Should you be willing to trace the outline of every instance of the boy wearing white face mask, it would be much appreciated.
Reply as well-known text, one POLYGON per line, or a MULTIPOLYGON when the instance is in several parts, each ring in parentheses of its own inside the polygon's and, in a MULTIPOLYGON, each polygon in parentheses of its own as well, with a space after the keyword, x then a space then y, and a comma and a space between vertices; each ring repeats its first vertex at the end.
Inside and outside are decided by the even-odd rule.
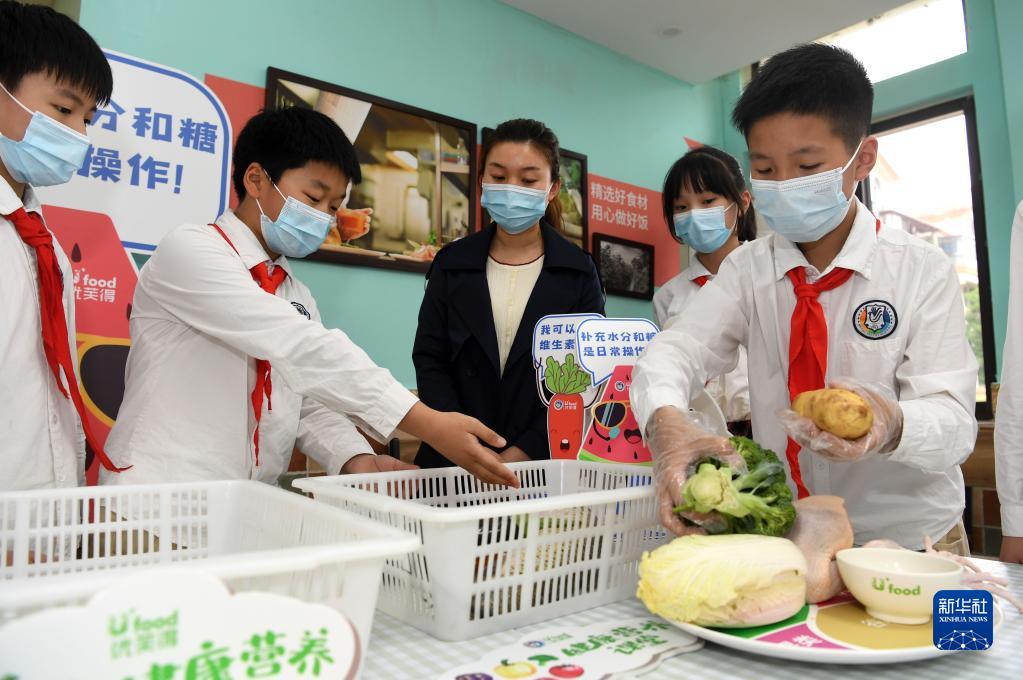
POLYGON ((98 105, 108 101, 113 87, 110 65, 92 38, 74 22, 49 8, 0 1, 0 262, 0 349, 0 402, 3 406, 0 428, 4 462, 0 477, 0 491, 75 486, 84 481, 85 436, 105 467, 113 468, 88 425, 78 387, 73 286, 71 267, 62 249, 44 223, 33 187, 67 183, 82 163, 89 146, 86 128, 98 105))
MULTIPOLYGON (((686 324, 685 307, 698 291, 716 276, 722 262, 743 243, 756 238, 756 220, 750 196, 739 164, 732 156, 714 147, 704 146, 690 151, 674 163, 666 175, 662 195, 662 207, 669 231, 674 239, 690 248, 690 265, 656 291, 653 301, 655 320, 662 329, 674 323, 686 324)), ((734 369, 707 382, 706 391, 719 405, 732 433, 750 436, 749 409, 749 389, 745 351, 740 348, 734 369)))
POLYGON ((235 144, 233 178, 240 205, 211 224, 183 225, 166 236, 140 273, 129 325, 133 342, 127 363, 124 401, 107 443, 112 459, 133 468, 119 475, 103 475, 104 483, 135 483, 249 478, 273 484, 286 469, 295 445, 333 474, 398 470, 411 467, 389 456, 375 456, 353 423, 383 442, 398 428, 424 439, 485 482, 518 485, 515 476, 479 444, 500 445, 503 440, 474 419, 457 413, 442 413, 424 405, 340 331, 323 327, 311 292, 295 276, 287 257, 305 257, 321 246, 351 185, 362 178, 354 147, 334 121, 319 112, 296 108, 258 114, 246 124, 235 144))
POLYGON ((702 288, 686 309, 686 324, 673 324, 651 343, 634 372, 633 405, 654 456, 662 523, 679 535, 701 531, 699 517, 680 517, 672 512, 692 463, 708 455, 735 460, 729 440, 706 433, 682 414, 704 380, 726 368, 743 345, 749 354, 752 424, 759 443, 783 455, 796 494, 829 494, 843 497, 859 543, 886 537, 910 548, 921 548, 926 535, 965 553, 965 536, 959 536, 965 495, 960 463, 972 452, 977 428, 974 411, 977 364, 966 339, 962 297, 954 266, 939 249, 899 230, 887 229, 852 194, 877 161, 877 139, 868 135, 874 91, 862 66, 847 51, 810 43, 776 55, 756 74, 735 107, 732 120, 745 135, 750 152, 753 194, 758 213, 774 232, 733 253, 723 264, 713 285, 702 288), (862 438, 846 442, 816 428, 812 422, 786 409, 797 394, 829 385, 851 388, 871 403, 874 427, 862 438))

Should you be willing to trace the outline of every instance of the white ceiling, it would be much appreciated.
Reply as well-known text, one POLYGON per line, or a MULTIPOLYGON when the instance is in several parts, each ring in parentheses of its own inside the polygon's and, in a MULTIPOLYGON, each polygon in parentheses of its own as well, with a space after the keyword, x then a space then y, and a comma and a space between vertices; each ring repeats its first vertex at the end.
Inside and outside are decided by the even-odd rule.
POLYGON ((700 83, 738 69, 797 43, 816 39, 904 4, 908 0, 502 0, 507 4, 538 17, 635 60, 691 83, 700 83), (677 29, 677 34, 667 38, 663 33, 667 29, 677 29))

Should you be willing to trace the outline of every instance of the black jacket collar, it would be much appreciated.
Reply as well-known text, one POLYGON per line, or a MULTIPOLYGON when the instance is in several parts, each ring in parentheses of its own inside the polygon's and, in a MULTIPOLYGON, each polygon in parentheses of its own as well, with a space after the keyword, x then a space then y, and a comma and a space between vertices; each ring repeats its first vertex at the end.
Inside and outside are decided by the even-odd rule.
MULTIPOLYGON (((449 270, 458 269, 470 270, 474 269, 485 270, 491 243, 497 228, 496 224, 491 223, 488 227, 477 233, 450 244, 444 248, 443 257, 438 257, 436 266, 449 270)), ((540 223, 544 246, 544 269, 563 268, 574 269, 588 273, 593 265, 588 255, 563 237, 544 219, 540 223)))
MULTIPOLYGON (((448 303, 465 321, 482 346, 496 373, 500 374, 497 342, 489 290, 486 278, 486 265, 496 225, 492 224, 486 229, 447 245, 440 251, 431 269, 465 272, 447 289, 448 303)), ((589 274, 596 270, 589 255, 568 241, 545 221, 541 221, 541 230, 544 241, 544 260, 543 267, 524 311, 523 318, 512 344, 506 364, 506 370, 528 353, 531 347, 534 320, 548 314, 569 312, 575 303, 571 292, 558 285, 567 269, 589 274)))

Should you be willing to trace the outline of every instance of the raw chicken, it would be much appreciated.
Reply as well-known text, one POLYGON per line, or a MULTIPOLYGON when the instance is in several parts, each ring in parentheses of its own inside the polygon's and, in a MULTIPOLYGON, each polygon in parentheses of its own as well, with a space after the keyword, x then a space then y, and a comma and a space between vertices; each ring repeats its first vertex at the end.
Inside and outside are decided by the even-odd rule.
POLYGON ((839 551, 853 546, 854 533, 845 508, 843 499, 836 496, 813 495, 794 502, 797 513, 796 521, 787 538, 794 542, 804 554, 808 567, 806 578, 807 589, 806 600, 810 603, 819 603, 835 596, 844 589, 834 556, 839 551))

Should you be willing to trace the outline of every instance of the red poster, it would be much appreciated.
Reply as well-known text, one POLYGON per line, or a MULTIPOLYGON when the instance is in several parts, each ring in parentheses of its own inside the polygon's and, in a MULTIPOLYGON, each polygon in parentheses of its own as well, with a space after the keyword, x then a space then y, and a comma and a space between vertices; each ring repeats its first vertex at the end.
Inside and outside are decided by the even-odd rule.
POLYGON ((589 178, 589 230, 591 235, 596 232, 655 246, 655 266, 654 279, 655 285, 660 286, 680 272, 680 245, 670 236, 663 216, 660 192, 592 174, 589 178))

